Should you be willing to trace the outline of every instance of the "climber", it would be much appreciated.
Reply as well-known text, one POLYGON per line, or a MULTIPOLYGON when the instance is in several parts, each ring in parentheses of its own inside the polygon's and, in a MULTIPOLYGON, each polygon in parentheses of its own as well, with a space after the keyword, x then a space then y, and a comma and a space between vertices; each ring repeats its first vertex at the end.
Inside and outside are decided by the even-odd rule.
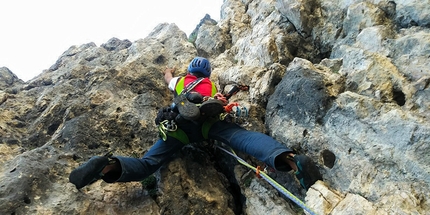
POLYGON ((85 163, 71 172, 68 180, 79 189, 97 180, 101 179, 109 183, 120 182, 141 181, 152 174, 171 158, 173 154, 182 148, 185 144, 201 142, 210 139, 222 142, 234 149, 251 155, 279 171, 289 171, 293 170, 302 187, 306 190, 318 180, 323 180, 316 166, 308 156, 294 154, 294 152, 275 140, 271 137, 262 133, 247 130, 234 123, 222 120, 216 115, 210 114, 210 116, 204 115, 214 111, 219 114, 220 106, 227 104, 226 97, 216 91, 214 83, 210 80, 211 68, 209 61, 205 58, 195 57, 188 66, 188 74, 184 77, 173 77, 175 70, 168 68, 164 71, 164 78, 168 86, 175 94, 174 103, 171 107, 160 109, 156 121, 162 134, 158 140, 142 158, 138 158, 108 155, 102 156, 95 156, 85 163), (192 96, 191 100, 198 100, 202 104, 195 104, 182 97, 188 97, 192 96), (204 104, 209 101, 209 105, 204 104), (167 126, 163 126, 165 122, 167 126))

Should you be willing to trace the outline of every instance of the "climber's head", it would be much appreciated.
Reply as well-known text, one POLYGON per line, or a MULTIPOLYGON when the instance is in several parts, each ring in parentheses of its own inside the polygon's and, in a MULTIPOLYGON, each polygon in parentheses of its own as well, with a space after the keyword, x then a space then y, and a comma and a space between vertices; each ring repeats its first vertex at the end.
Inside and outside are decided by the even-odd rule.
POLYGON ((211 73, 211 67, 210 63, 206 58, 200 57, 195 57, 190 63, 188 67, 188 72, 198 77, 210 77, 211 73))

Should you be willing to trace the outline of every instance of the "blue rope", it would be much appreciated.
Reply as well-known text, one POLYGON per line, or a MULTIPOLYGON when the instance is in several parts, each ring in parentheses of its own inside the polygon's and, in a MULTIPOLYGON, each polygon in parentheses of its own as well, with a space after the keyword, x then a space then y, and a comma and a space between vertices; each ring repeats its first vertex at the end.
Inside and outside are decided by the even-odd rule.
MULTIPOLYGON (((285 188, 278 183, 265 173, 260 171, 259 175, 263 178, 276 189, 283 194, 302 208, 312 215, 316 215, 316 213, 311 209, 303 202, 295 196, 285 188)), ((238 160, 238 162, 250 168, 255 172, 257 172, 257 168, 256 168, 249 164, 244 160, 233 153, 235 152, 230 152, 223 148, 218 146, 215 146, 225 152, 234 157, 238 160)))

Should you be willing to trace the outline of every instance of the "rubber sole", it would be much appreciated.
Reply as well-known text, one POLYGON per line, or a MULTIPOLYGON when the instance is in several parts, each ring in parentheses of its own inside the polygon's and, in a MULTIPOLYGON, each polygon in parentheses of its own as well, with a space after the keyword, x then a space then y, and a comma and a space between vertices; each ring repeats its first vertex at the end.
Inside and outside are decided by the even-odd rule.
POLYGON ((198 107, 193 103, 189 102, 185 95, 179 95, 174 98, 174 102, 176 106, 178 109, 179 113, 184 119, 191 120, 197 120, 200 116, 200 111, 198 107))
POLYGON ((91 158, 88 161, 71 172, 69 176, 69 182, 73 183, 76 187, 78 189, 79 189, 92 183, 98 180, 102 177, 102 170, 103 170, 105 166, 109 164, 109 158, 105 156, 95 156, 91 158))
POLYGON ((200 107, 200 111, 201 115, 207 117, 214 116, 223 112, 224 112, 224 106, 222 102, 216 99, 210 99, 202 104, 200 107))

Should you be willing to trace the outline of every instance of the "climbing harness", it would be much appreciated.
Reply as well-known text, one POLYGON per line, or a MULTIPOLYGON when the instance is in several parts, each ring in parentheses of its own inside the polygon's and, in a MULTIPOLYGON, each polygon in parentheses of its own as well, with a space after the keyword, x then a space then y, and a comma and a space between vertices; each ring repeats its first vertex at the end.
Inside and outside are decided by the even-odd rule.
POLYGON ((253 170, 257 175, 257 177, 260 177, 264 179, 276 189, 287 197, 298 205, 303 209, 307 211, 308 213, 312 215, 316 215, 316 213, 311 209, 303 202, 295 196, 285 188, 274 180, 258 167, 257 168, 251 165, 241 158, 237 156, 233 150, 229 151, 221 147, 216 145, 216 147, 230 155, 237 159, 238 162, 247 167, 253 170))
MULTIPOLYGON (((156 123, 158 126, 159 133, 161 138, 165 141, 167 140, 168 136, 174 137, 179 140, 185 144, 189 143, 188 137, 183 130, 177 127, 176 121, 178 117, 172 115, 173 112, 177 113, 176 105, 174 100, 174 103, 169 107, 161 109, 157 115, 156 123)), ((202 132, 203 136, 207 139, 209 130, 214 123, 219 120, 224 120, 240 124, 245 122, 248 116, 248 110, 245 106, 241 106, 237 103, 232 103, 224 106, 224 111, 216 116, 207 118, 204 122, 202 126, 202 132)), ((180 89, 176 89, 176 97, 185 97, 185 98, 177 100, 189 102, 187 95, 205 78, 198 78, 187 84, 184 88, 180 89)), ((241 90, 248 90, 248 86, 239 85, 235 85, 228 93, 225 98, 229 98, 236 93, 241 90)), ((194 104, 199 108, 203 106, 204 102, 214 98, 208 96, 203 98, 203 103, 199 104, 194 104)))
POLYGON ((182 129, 178 128, 174 120, 163 120, 158 126, 159 134, 161 138, 165 141, 167 140, 168 136, 172 137, 178 140, 184 144, 189 144, 190 142, 188 137, 184 131, 182 129))

